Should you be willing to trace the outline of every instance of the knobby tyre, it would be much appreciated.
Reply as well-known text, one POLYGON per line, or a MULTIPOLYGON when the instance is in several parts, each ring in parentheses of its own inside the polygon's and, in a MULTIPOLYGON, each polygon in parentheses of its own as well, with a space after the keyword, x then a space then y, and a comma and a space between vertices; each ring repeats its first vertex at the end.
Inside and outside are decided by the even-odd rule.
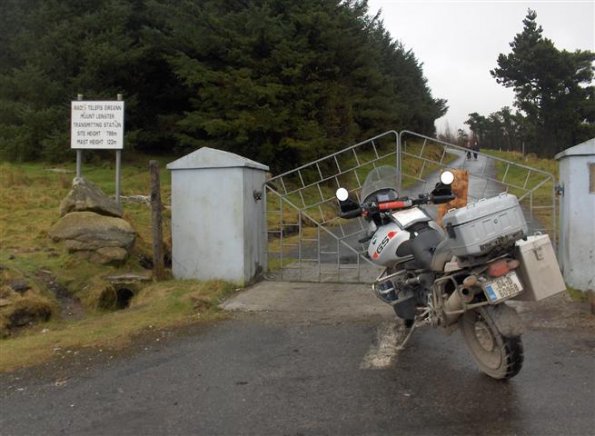
POLYGON ((500 333, 489 310, 485 308, 479 308, 465 313, 459 321, 462 334, 466 344, 474 360, 482 372, 495 379, 510 379, 520 372, 524 360, 522 340, 520 336, 505 336, 500 333))

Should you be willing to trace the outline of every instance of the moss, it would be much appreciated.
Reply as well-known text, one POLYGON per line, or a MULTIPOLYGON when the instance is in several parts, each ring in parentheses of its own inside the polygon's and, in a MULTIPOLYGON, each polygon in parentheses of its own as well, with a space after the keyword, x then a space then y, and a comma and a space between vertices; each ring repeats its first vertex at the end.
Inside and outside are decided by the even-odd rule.
POLYGON ((567 286, 567 292, 570 297, 573 301, 585 302, 589 301, 589 293, 570 287, 567 286))

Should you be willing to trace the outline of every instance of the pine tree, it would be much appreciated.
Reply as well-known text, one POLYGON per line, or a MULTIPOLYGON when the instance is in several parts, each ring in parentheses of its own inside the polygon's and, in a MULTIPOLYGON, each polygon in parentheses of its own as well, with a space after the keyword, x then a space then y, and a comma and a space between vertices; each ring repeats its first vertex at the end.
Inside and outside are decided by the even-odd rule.
POLYGON ((82 92, 86 99, 110 99, 122 92, 126 101, 127 146, 146 151, 183 152, 205 145, 226 149, 270 164, 276 170, 303 162, 387 130, 410 129, 433 135, 434 121, 446 111, 445 101, 433 98, 416 56, 390 37, 378 16, 369 17, 366 0, 134 0, 97 0, 88 3, 77 0, 5 0, 0 6, 0 156, 13 159, 61 159, 69 154, 69 102, 82 92))
POLYGON ((513 51, 507 55, 499 54, 497 62, 499 66, 490 72, 499 84, 513 88, 515 95, 515 105, 526 115, 526 122, 532 127, 526 130, 535 135, 530 139, 532 151, 549 155, 589 138, 595 133, 593 104, 595 96, 594 86, 589 86, 593 78, 593 68, 592 63, 595 59, 595 53, 588 51, 559 51, 549 39, 543 37, 543 28, 537 25, 535 11, 529 10, 523 22, 524 26, 523 31, 515 36, 510 45, 513 51))

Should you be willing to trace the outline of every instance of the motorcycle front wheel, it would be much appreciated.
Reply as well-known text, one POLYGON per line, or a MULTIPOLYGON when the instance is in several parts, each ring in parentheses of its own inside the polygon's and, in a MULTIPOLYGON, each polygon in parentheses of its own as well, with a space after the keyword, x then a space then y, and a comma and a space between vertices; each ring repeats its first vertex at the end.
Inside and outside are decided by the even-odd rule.
POLYGON ((505 336, 501 334, 497 327, 492 314, 487 308, 483 307, 466 312, 460 319, 459 325, 466 344, 472 356, 482 372, 495 379, 508 379, 518 374, 522 367, 523 359, 523 348, 520 336, 505 336))

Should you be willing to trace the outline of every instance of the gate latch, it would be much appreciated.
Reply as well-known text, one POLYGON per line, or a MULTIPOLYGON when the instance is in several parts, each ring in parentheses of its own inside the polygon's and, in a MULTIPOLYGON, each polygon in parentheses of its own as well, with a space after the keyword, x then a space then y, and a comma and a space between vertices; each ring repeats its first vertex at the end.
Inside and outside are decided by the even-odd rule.
POLYGON ((561 196, 564 194, 564 185, 560 184, 557 184, 554 188, 555 194, 561 196))

